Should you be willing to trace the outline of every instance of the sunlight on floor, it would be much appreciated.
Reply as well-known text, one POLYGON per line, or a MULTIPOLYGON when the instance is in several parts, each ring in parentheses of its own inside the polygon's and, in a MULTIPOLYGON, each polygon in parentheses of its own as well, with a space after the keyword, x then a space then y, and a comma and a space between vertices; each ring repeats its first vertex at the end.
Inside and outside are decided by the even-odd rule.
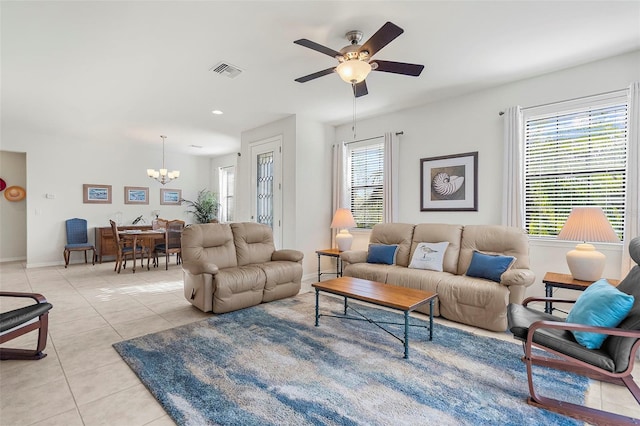
POLYGON ((99 289, 100 293, 95 297, 100 300, 103 301, 113 300, 114 295, 132 295, 149 293, 147 294, 155 294, 172 293, 183 288, 182 282, 174 281, 176 282, 154 283, 148 283, 140 285, 131 286, 102 288, 99 289))

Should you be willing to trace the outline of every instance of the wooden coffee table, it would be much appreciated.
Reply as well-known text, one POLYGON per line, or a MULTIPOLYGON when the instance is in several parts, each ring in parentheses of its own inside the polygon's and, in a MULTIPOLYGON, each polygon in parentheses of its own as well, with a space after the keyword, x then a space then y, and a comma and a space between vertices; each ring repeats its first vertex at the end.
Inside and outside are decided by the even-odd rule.
POLYGON ((431 342, 433 335, 433 305, 436 293, 387 284, 350 277, 341 277, 336 279, 329 280, 312 284, 316 291, 315 326, 319 326, 319 316, 327 316, 348 319, 364 320, 373 323, 404 343, 404 358, 409 358, 409 326, 429 328, 429 338, 431 342), (348 306, 348 299, 354 299, 397 310, 404 311, 404 323, 377 322, 366 317, 352 307, 348 306), (324 314, 319 313, 319 291, 344 296, 344 315, 340 316, 324 314), (427 302, 430 306, 429 327, 409 323, 409 313, 427 302), (382 324, 391 324, 404 325, 404 340, 380 325, 382 324), (347 316, 347 307, 357 313, 360 317, 347 316))

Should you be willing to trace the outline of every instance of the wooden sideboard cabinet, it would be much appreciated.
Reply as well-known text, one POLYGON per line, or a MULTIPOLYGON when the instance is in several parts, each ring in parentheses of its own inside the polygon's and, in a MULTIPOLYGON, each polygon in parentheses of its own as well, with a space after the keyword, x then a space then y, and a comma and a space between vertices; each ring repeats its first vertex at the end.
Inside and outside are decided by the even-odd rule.
MULTIPOLYGON (((99 262, 101 264, 104 256, 116 256, 116 248, 115 241, 111 227, 95 227, 95 233, 96 255, 99 262)), ((152 225, 131 225, 129 226, 118 226, 119 230, 152 230, 152 225)))

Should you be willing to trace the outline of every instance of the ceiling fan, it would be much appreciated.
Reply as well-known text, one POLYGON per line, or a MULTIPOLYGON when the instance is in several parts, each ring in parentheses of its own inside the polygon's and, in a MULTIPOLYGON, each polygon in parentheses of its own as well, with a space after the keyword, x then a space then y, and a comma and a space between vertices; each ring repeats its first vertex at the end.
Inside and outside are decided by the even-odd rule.
POLYGON ((352 84, 355 98, 368 94, 365 80, 370 71, 379 71, 414 76, 419 76, 424 68, 424 65, 370 59, 379 51, 405 31, 391 22, 386 22, 381 28, 362 45, 359 44, 363 36, 362 32, 356 30, 347 32, 345 36, 350 43, 339 51, 334 50, 307 39, 301 39, 294 41, 294 43, 314 50, 335 58, 340 62, 337 66, 320 71, 295 79, 295 81, 302 83, 336 72, 346 82, 352 84))

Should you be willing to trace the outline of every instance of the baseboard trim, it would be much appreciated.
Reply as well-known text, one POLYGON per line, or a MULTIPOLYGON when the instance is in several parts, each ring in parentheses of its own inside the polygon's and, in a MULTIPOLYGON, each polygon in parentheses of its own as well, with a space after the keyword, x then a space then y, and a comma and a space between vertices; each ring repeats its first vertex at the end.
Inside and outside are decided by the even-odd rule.
POLYGON ((26 261, 26 257, 12 257, 8 258, 2 258, 0 259, 0 263, 18 262, 22 261, 26 261))

